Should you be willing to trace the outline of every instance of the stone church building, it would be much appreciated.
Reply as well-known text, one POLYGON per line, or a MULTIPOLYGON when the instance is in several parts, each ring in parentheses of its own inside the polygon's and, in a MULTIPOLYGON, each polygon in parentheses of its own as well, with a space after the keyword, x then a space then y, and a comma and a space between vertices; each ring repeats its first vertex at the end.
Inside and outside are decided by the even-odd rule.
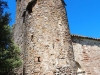
POLYGON ((79 66, 78 72, 81 71, 85 72, 82 74, 77 74, 80 75, 100 75, 100 39, 93 38, 81 36, 75 35, 71 35, 72 39, 73 48, 75 57, 75 60, 79 66))
POLYGON ((17 75, 100 75, 100 39, 93 38, 76 35, 71 35, 70 32, 68 24, 68 19, 66 15, 65 5, 66 5, 63 0, 16 0, 17 5, 16 12, 16 23, 17 24, 13 25, 13 37, 14 41, 19 47, 21 51, 21 57, 23 61, 23 63, 21 67, 16 70, 17 75))

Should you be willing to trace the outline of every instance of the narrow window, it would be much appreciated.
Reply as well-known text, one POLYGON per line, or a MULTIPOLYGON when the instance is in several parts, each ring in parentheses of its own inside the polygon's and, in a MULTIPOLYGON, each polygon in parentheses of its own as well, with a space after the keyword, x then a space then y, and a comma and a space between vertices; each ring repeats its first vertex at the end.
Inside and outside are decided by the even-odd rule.
POLYGON ((54 50, 54 43, 52 45, 54 50))
POLYGON ((82 75, 86 72, 84 71, 83 71, 79 63, 75 61, 77 69, 77 75, 82 75))
POLYGON ((25 20, 26 11, 24 11, 22 16, 23 18, 23 22, 24 24, 25 20))
POLYGON ((40 60, 40 57, 38 57, 38 62, 42 62, 40 60))
POLYGON ((31 41, 33 41, 33 35, 31 35, 31 41))
POLYGON ((39 57, 35 57, 34 61, 37 62, 41 62, 41 58, 39 57))

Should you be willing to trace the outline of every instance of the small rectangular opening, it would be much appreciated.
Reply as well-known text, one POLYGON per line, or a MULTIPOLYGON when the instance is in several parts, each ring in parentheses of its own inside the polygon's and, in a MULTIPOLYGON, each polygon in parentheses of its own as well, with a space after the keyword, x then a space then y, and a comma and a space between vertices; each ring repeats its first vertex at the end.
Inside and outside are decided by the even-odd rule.
POLYGON ((31 35, 31 41, 33 41, 33 37, 35 36, 31 35))
POLYGON ((40 57, 38 57, 38 62, 42 62, 40 60, 40 57))

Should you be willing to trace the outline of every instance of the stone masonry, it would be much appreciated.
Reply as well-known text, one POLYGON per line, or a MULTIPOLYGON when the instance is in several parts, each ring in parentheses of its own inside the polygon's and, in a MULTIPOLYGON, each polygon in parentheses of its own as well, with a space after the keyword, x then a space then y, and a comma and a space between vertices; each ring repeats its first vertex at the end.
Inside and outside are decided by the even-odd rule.
POLYGON ((17 75, 76 75, 76 68, 75 64, 74 55, 71 38, 70 31, 69 33, 68 21, 66 15, 66 11, 64 5, 65 5, 63 0, 17 0, 17 6, 16 25, 14 25, 13 30, 13 36, 14 42, 18 45, 21 50, 21 57, 23 60, 23 65, 16 71, 17 75))
POLYGON ((74 35, 70 35, 70 34, 68 26, 68 22, 66 16, 64 5, 65 5, 63 1, 64 0, 16 0, 17 5, 16 18, 16 23, 17 24, 13 25, 13 37, 14 41, 19 47, 21 51, 21 57, 23 61, 23 65, 17 69, 15 71, 17 75, 96 75, 100 75, 100 39, 98 39, 86 37, 74 35), (71 41, 72 39, 72 43, 71 41), (72 46, 73 44, 73 48, 72 46), (74 59, 75 57, 75 61, 74 59), (77 74, 76 73, 77 70, 77 74))
POLYGON ((77 75, 100 75, 100 39, 91 38, 87 37, 80 36, 72 35, 72 39, 74 52, 75 56, 75 60, 78 64, 76 65, 78 66, 77 69, 78 67, 77 72, 78 72, 77 75))

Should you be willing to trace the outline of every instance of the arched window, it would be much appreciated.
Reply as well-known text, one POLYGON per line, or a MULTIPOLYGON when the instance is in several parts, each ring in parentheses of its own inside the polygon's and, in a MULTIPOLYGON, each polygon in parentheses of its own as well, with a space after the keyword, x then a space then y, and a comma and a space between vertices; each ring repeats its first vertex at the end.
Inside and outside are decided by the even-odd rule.
POLYGON ((77 75, 85 75, 85 71, 83 71, 81 66, 80 65, 77 61, 75 61, 76 65, 77 73, 77 75))

